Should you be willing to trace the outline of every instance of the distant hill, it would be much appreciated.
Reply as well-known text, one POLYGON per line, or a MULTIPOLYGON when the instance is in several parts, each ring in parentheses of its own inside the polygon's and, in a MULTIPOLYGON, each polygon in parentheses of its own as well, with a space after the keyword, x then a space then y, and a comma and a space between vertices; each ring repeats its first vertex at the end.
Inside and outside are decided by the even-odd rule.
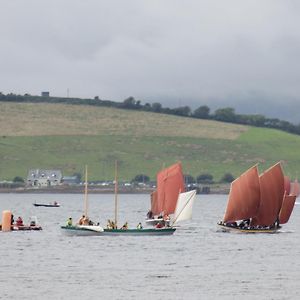
POLYGON ((179 160, 183 163, 184 172, 195 177, 203 173, 209 173, 214 176, 214 180, 219 180, 227 171, 237 177, 243 170, 258 162, 263 170, 278 160, 283 160, 285 173, 293 177, 297 176, 300 165, 300 136, 272 129, 259 128, 207 120, 195 119, 176 116, 113 108, 76 105, 40 103, 18 103, 0 102, 0 109, 1 113, 0 124, 1 133, 0 138, 0 179, 11 179, 18 175, 25 178, 29 169, 34 168, 57 168, 62 170, 64 175, 71 175, 78 172, 83 173, 84 165, 89 164, 91 180, 113 179, 114 169, 114 160, 118 159, 120 166, 120 179, 131 180, 135 175, 143 173, 154 179, 157 171, 164 165, 168 165, 179 160))

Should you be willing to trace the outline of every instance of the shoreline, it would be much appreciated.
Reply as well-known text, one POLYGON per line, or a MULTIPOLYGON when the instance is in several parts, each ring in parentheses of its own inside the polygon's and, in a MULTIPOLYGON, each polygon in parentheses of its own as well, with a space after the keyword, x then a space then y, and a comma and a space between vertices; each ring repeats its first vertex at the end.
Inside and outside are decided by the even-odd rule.
MULTIPOLYGON (((46 194, 44 193, 53 194, 84 194, 84 186, 56 186, 58 187, 36 188, 21 187, 13 188, 0 188, 0 194, 2 193, 35 194, 46 194)), ((118 188, 118 194, 150 194, 156 189, 152 188, 129 188, 118 188)), ((88 187, 88 194, 114 194, 114 187, 105 188, 99 187, 88 187)), ((230 186, 225 186, 211 186, 209 192, 209 193, 198 192, 197 194, 228 194, 230 186)))

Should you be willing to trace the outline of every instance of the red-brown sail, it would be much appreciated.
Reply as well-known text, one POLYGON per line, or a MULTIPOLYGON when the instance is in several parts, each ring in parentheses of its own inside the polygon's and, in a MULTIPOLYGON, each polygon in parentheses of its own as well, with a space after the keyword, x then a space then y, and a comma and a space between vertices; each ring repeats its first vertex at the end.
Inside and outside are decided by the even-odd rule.
POLYGON ((238 220, 247 219, 252 218, 257 212, 259 206, 260 196, 260 192, 259 177, 257 167, 256 165, 251 168, 242 174, 242 175, 232 182, 229 196, 226 211, 224 217, 224 222, 230 222, 238 220))
POLYGON ((274 224, 278 217, 282 204, 284 193, 284 178, 282 170, 280 163, 277 163, 262 174, 261 174, 259 178, 260 184, 260 190, 261 196, 259 208, 258 213, 252 220, 251 225, 270 226, 274 224))
POLYGON ((158 207, 158 202, 157 191, 153 191, 151 194, 151 210, 154 215, 158 215, 160 212, 159 208, 158 207))
POLYGON ((300 185, 297 179, 295 181, 291 183, 290 195, 295 195, 297 198, 300 194, 300 185))
POLYGON ((179 193, 185 191, 184 185, 184 181, 183 176, 181 163, 177 163, 161 171, 157 175, 157 183, 158 203, 158 207, 159 211, 165 214, 170 214, 174 213, 179 193))
POLYGON ((279 215, 279 222, 280 224, 284 224, 287 223, 293 210, 296 198, 296 195, 289 195, 285 194, 284 197, 281 209, 279 215))
POLYGON ((291 194, 290 193, 291 185, 290 180, 288 176, 284 176, 284 189, 287 195, 291 194))

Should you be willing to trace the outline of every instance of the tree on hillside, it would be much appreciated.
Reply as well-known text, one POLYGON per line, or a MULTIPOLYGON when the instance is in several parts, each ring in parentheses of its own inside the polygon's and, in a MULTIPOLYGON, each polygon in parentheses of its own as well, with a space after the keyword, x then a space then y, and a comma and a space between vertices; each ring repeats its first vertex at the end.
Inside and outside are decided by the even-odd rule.
POLYGON ((196 181, 197 179, 197 183, 202 183, 209 184, 213 183, 213 177, 212 175, 207 173, 202 173, 204 174, 199 174, 201 175, 197 176, 196 181))
POLYGON ((195 183, 195 181, 194 177, 188 174, 184 174, 184 180, 185 184, 188 184, 195 183))
POLYGON ((152 111, 155 112, 161 112, 162 110, 162 105, 160 103, 156 102, 152 104, 152 111))
POLYGON ((18 176, 16 176, 13 180, 14 183, 24 183, 24 179, 22 177, 18 176))
POLYGON ((201 106, 194 111, 193 116, 194 117, 204 119, 208 119, 209 117, 210 109, 209 107, 205 105, 206 106, 201 106))
POLYGON ((214 119, 220 121, 226 122, 230 122, 234 123, 236 120, 235 110, 233 108, 227 107, 228 108, 224 108, 218 109, 216 110, 214 115, 214 119))
POLYGON ((236 115, 236 119, 238 123, 243 124, 255 126, 261 127, 265 125, 266 120, 265 116, 261 115, 236 115))
POLYGON ((145 111, 151 111, 152 109, 151 108, 151 104, 147 103, 146 103, 143 108, 145 111))
POLYGON ((191 110, 189 106, 182 106, 184 107, 180 107, 172 109, 173 113, 176 115, 185 116, 189 116, 191 112, 191 110))
POLYGON ((221 182, 228 183, 230 183, 235 179, 231 173, 225 173, 221 180, 221 182))
POLYGON ((126 108, 130 109, 135 108, 136 104, 136 102, 135 98, 131 96, 131 97, 126 98, 123 102, 122 107, 125 108, 126 108))
POLYGON ((144 174, 140 174, 136 175, 132 181, 133 182, 144 183, 148 183, 150 180, 149 176, 148 176, 144 174))

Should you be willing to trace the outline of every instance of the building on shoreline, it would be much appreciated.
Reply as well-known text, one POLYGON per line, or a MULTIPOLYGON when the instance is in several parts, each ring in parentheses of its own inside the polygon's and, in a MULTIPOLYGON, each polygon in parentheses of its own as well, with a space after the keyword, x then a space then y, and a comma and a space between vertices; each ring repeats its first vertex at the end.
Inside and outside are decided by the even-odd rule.
POLYGON ((62 172, 59 170, 54 170, 36 169, 32 169, 30 170, 29 170, 27 178, 26 183, 27 186, 38 187, 45 187, 61 185, 62 181, 62 172))

